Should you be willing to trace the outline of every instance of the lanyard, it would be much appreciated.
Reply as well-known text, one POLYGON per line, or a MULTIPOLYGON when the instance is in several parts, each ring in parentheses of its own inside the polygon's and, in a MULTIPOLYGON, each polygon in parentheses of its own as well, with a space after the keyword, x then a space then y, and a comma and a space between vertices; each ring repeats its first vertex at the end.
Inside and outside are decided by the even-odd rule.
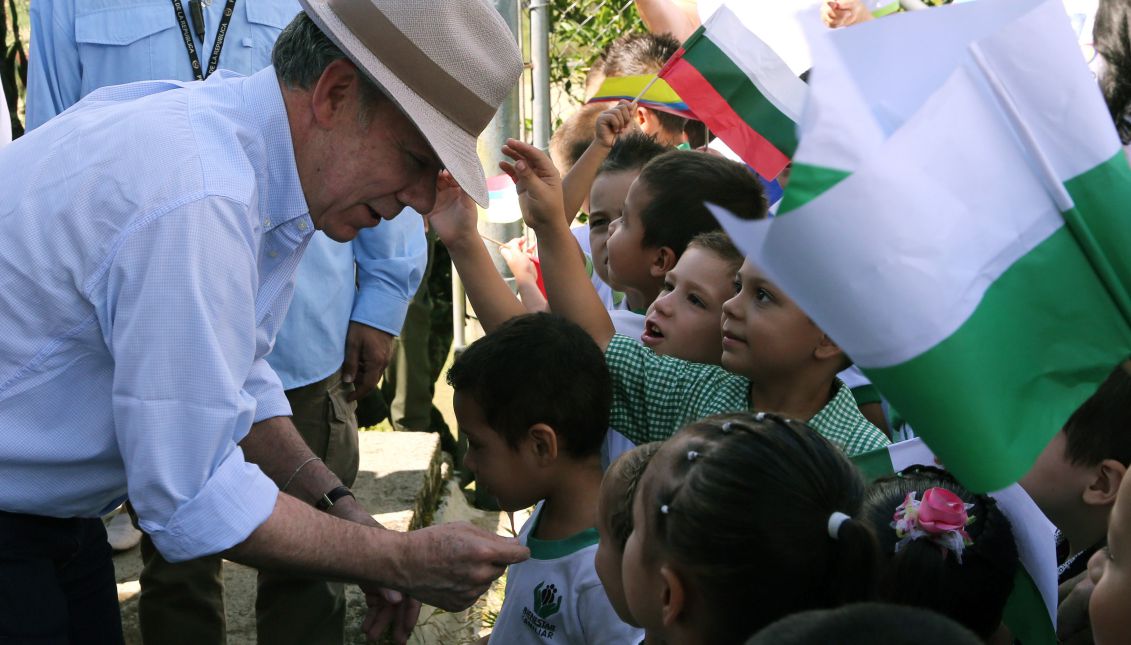
MULTIPOLYGON (((172 0, 177 20, 179 24, 194 76, 194 80, 203 80, 217 69, 221 49, 226 37, 227 28, 231 18, 236 0, 226 0, 225 8, 219 26, 207 69, 202 74, 200 61, 198 57, 193 37, 191 33, 181 0, 172 0)), ((203 14, 201 10, 201 0, 189 0, 190 8, 193 12, 192 19, 203 44, 204 33, 203 24, 203 14)))

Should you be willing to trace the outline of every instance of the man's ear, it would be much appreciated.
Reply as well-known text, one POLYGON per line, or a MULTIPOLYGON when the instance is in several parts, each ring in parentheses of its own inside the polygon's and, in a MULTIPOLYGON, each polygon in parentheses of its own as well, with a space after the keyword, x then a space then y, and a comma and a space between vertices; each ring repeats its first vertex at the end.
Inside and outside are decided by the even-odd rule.
POLYGON ((548 465, 556 459, 560 448, 556 433, 549 425, 542 423, 536 423, 528 429, 529 446, 533 456, 539 465, 548 465))
POLYGON ((661 278, 667 274, 675 265, 678 259, 673 249, 669 247, 663 246, 654 250, 652 262, 649 268, 651 277, 661 278))
POLYGON ((1093 469, 1094 478, 1083 494, 1083 501, 1087 504, 1094 506, 1109 506, 1113 504, 1123 479, 1127 472, 1127 467, 1115 459, 1106 459, 1093 469))
MULTIPOLYGON (((316 124, 322 127, 329 127, 351 101, 359 101, 358 70, 349 60, 340 58, 327 65, 311 92, 311 103, 313 118, 316 124)), ((352 119, 356 115, 349 115, 352 119)))
POLYGON ((814 351, 814 357, 821 361, 843 356, 843 350, 826 334, 822 332, 814 351))
POLYGON ((686 607, 686 590, 680 574, 665 563, 660 569, 661 591, 661 619, 665 627, 670 627, 683 617, 686 607))

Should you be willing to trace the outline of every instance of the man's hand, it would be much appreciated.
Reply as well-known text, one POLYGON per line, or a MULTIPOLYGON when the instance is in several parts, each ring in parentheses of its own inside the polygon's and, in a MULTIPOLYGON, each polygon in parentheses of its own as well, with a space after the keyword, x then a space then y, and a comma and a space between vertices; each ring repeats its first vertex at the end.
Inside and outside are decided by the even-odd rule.
POLYGON ((498 536, 465 522, 460 522, 426 527, 407 534, 406 556, 400 568, 407 581, 406 592, 421 601, 448 611, 460 611, 468 607, 488 590, 492 582, 502 575, 508 565, 529 559, 529 550, 512 539, 498 536))
POLYGON ((430 229, 435 231, 440 240, 449 248, 474 239, 479 244, 477 224, 478 213, 474 202, 447 171, 443 171, 437 184, 437 194, 433 210, 425 215, 425 220, 430 229))
POLYGON ((420 601, 389 590, 366 590, 365 598, 368 609, 361 627, 368 640, 377 641, 392 626, 391 638, 394 643, 401 645, 406 643, 418 619, 421 607, 420 601))
POLYGON ((513 164, 508 162, 500 162, 499 167, 515 181, 523 218, 528 226, 536 230, 548 224, 565 222, 563 210, 562 181, 556 169, 547 155, 532 145, 513 139, 509 139, 501 151, 507 156, 515 160, 513 164))
POLYGON ((619 137, 635 129, 636 125, 634 115, 637 105, 636 103, 622 100, 615 106, 601 113, 598 117, 595 124, 595 142, 607 148, 611 148, 619 137))
POLYGON ((350 321, 347 333, 344 362, 342 367, 343 383, 354 383, 355 389, 347 398, 348 401, 355 401, 365 396, 375 388, 390 361, 393 350, 393 336, 383 331, 358 322, 350 321))

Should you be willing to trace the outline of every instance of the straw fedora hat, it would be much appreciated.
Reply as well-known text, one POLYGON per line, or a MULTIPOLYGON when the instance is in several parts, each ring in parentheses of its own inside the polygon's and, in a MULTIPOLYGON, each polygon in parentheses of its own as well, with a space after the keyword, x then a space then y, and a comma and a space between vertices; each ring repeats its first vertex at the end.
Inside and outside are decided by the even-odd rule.
POLYGON ((300 0, 305 12, 326 35, 395 102, 424 135, 455 180, 480 205, 487 206, 488 194, 484 173, 476 151, 476 140, 516 83, 522 71, 522 58, 513 34, 497 11, 485 0, 300 0))

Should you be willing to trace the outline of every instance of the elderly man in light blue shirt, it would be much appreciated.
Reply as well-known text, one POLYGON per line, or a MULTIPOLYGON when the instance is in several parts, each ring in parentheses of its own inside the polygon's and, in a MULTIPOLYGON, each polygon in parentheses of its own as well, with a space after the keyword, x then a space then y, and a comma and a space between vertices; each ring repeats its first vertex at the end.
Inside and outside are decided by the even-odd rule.
POLYGON ((281 380, 266 362, 291 298, 294 272, 315 228, 341 243, 394 216, 407 204, 424 213, 432 208, 440 168, 482 202, 486 193, 473 142, 521 72, 521 58, 506 25, 490 6, 478 0, 433 5, 422 0, 366 0, 309 4, 279 39, 274 67, 244 78, 218 72, 203 83, 145 82, 100 89, 0 153, 0 222, 0 424, 0 522, 1 578, 19 577, 22 591, 0 602, 0 640, 55 639, 121 641, 112 571, 99 515, 130 495, 142 526, 169 561, 185 560, 219 552, 249 564, 290 570, 296 574, 361 582, 371 594, 370 628, 398 622, 402 641, 419 605, 401 599, 400 591, 455 610, 472 602, 507 563, 526 558, 526 550, 466 525, 434 527, 404 535, 382 531, 294 430, 281 380), (485 49, 470 52, 454 46, 469 29, 484 39, 485 49), (391 33, 405 38, 388 50, 391 33))
MULTIPOLYGON (((379 227, 362 231, 352 243, 340 245, 319 232, 312 237, 295 274, 294 298, 267 362, 278 374, 292 407, 295 424, 309 446, 347 486, 353 484, 359 463, 354 400, 372 390, 390 358, 393 337, 398 335, 428 260, 421 216, 410 212, 379 227)), ((199 16, 185 16, 197 57, 188 52, 174 6, 128 1, 103 5, 59 0, 34 3, 30 10, 32 52, 28 82, 27 119, 29 129, 38 127, 97 88, 142 80, 167 79, 189 80, 209 76, 210 58, 215 52, 217 68, 248 75, 270 65, 271 49, 280 32, 302 9, 296 0, 260 0, 234 3, 225 25, 226 2, 222 0, 201 7, 199 16), (217 38, 223 23, 225 38, 217 38), (199 26, 202 39, 192 32, 199 26)), ((148 641, 167 643, 223 643, 225 635, 223 588, 219 557, 174 565, 164 562, 147 537, 142 544, 144 568, 138 616, 143 637, 148 641)), ((309 579, 299 580, 266 572, 260 575, 257 620, 259 640, 280 645, 342 642, 346 603, 342 584, 309 579)))

